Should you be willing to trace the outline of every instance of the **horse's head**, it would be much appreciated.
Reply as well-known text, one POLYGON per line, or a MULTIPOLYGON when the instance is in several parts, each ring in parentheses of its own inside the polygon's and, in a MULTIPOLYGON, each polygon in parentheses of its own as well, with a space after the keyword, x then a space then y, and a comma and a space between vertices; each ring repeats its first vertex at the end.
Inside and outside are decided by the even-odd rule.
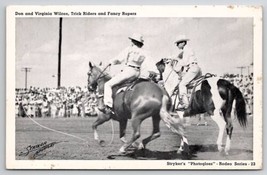
POLYGON ((88 82, 87 80, 88 86, 88 90, 91 91, 95 91, 97 88, 97 77, 99 77, 100 72, 97 68, 93 63, 89 62, 89 70, 87 74, 88 76, 88 82))
POLYGON ((88 90, 91 91, 96 91, 96 90, 99 85, 99 90, 103 90, 105 81, 106 81, 111 78, 110 77, 105 71, 106 70, 102 70, 91 62, 89 62, 89 70, 87 74, 88 76, 88 90))
POLYGON ((166 66, 170 66, 172 68, 178 64, 178 60, 165 58, 163 58, 158 62, 156 63, 157 69, 158 69, 160 73, 164 73, 166 66))
POLYGON ((175 70, 174 72, 174 67, 178 64, 178 60, 175 59, 163 58, 158 62, 156 64, 157 68, 159 71, 161 75, 163 80, 164 80, 164 86, 168 93, 171 94, 173 90, 177 84, 179 77, 175 70))
POLYGON ((164 59, 161 59, 160 61, 156 63, 156 66, 158 70, 161 74, 165 71, 165 66, 166 68, 164 59))

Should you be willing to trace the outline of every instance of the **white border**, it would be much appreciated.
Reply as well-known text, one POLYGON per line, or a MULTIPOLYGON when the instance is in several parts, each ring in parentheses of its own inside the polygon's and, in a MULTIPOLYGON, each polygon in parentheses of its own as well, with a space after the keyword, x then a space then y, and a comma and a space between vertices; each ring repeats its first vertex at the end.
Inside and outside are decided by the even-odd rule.
MULTIPOLYGON (((6 73, 6 168, 11 169, 189 169, 262 169, 262 130, 262 76, 262 7, 258 6, 8 6, 6 13, 7 17, 6 26, 7 35, 6 42, 7 49, 6 68, 7 72, 6 73), (224 167, 216 165, 219 161, 196 161, 201 163, 206 162, 210 163, 215 162, 214 166, 167 166, 166 161, 159 160, 155 161, 144 161, 136 160, 132 161, 118 160, 114 161, 104 160, 62 160, 58 161, 50 160, 46 161, 40 160, 15 160, 15 120, 14 116, 15 82, 15 18, 20 18, 14 15, 14 11, 27 12, 32 11, 51 12, 59 10, 63 12, 80 11, 92 11, 96 12, 109 11, 124 11, 135 12, 138 14, 133 17, 250 17, 254 19, 254 56, 254 110, 255 112, 253 120, 253 160, 257 165, 252 167, 236 166, 224 166, 224 167)), ((192 161, 177 160, 176 162, 183 162, 187 163, 192 161)), ((43 16, 45 17, 60 17, 52 15, 53 16, 43 16)), ((249 163, 252 161, 241 161, 245 163, 249 163)), ((42 16, 30 16, 33 17, 42 17, 42 16)), ((236 162, 231 160, 226 162, 232 162, 236 162)), ((89 17, 97 17, 95 16, 86 16, 89 17)))

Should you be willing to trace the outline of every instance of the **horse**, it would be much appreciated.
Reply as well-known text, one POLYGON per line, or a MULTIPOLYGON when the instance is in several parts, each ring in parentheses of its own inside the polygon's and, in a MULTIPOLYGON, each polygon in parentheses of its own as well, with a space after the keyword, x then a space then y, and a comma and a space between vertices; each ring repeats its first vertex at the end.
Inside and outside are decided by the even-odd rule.
MULTIPOLYGON (((133 145, 140 136, 140 129, 142 121, 152 116, 152 123, 153 127, 152 134, 146 138, 141 141, 136 147, 140 149, 145 149, 146 145, 151 141, 155 139, 160 137, 160 127, 159 125, 161 120, 174 132, 181 136, 181 137, 184 142, 188 142, 183 132, 183 125, 179 118, 173 118, 169 113, 171 104, 171 100, 166 91, 157 84, 150 81, 137 79, 126 90, 115 92, 123 85, 119 85, 113 88, 113 102, 114 100, 113 108, 114 114, 109 114, 99 113, 97 120, 93 123, 92 127, 94 132, 94 139, 98 141, 101 144, 97 131, 97 126, 98 126, 111 119, 119 122, 120 130, 120 138, 123 143, 122 147, 118 150, 122 153, 125 153, 129 147, 133 145), (125 133, 127 125, 127 122, 130 118, 133 132, 131 139, 128 142, 125 138, 125 133)), ((111 77, 105 70, 107 67, 103 70, 95 65, 89 61, 88 84, 88 90, 92 92, 98 91, 99 94, 103 94, 104 90, 104 83, 111 79, 111 77)), ((103 105, 103 96, 99 95, 99 105, 103 105)), ((180 146, 186 149, 183 150, 189 150, 185 147, 188 146, 185 144, 180 146)))
MULTIPOLYGON (((232 119, 235 115, 238 120, 241 127, 245 128, 247 124, 246 106, 244 97, 239 89, 227 80, 220 78, 215 75, 209 73, 197 78, 197 80, 193 80, 191 85, 193 88, 192 93, 190 99, 189 107, 184 111, 176 111, 181 118, 206 113, 215 121, 219 128, 219 132, 216 144, 219 152, 223 152, 224 151, 227 156, 230 150, 233 128, 233 123, 232 119), (224 149, 223 145, 223 136, 225 127, 226 129, 227 137, 225 147, 224 149)), ((158 62, 165 65, 163 74, 163 78, 164 84, 166 91, 170 94, 175 94, 174 91, 177 90, 179 94, 179 89, 177 86, 180 76, 175 72, 174 67, 178 62, 175 60, 164 60, 158 62)), ((175 101, 177 97, 176 95, 170 95, 174 98, 171 100, 175 101)))

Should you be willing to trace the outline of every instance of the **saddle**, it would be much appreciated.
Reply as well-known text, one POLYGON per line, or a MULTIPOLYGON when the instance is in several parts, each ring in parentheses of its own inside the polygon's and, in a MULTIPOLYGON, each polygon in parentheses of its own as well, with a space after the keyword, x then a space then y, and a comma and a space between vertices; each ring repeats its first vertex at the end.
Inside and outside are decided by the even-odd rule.
POLYGON ((198 82, 199 80, 200 82, 203 77, 204 76, 200 75, 196 77, 187 84, 186 87, 188 90, 195 88, 194 87, 198 82))
POLYGON ((192 82, 191 80, 187 86, 186 84, 186 86, 188 90, 193 89, 195 89, 198 85, 202 83, 202 81, 215 76, 216 75, 209 73, 204 74, 206 75, 199 76, 192 80, 192 82))
POLYGON ((197 82, 196 83, 192 90, 190 98, 188 110, 187 108, 184 114, 184 117, 189 116, 190 116, 201 113, 205 113, 205 112, 210 115, 211 115, 215 114, 213 113, 215 108, 213 101, 211 97, 212 97, 211 90, 210 92, 211 87, 208 82, 207 79, 216 76, 213 74, 207 73, 209 74, 206 74, 197 82), (196 88, 199 84, 200 85, 200 89, 198 90, 196 90, 196 88))
MULTIPOLYGON (((206 75, 202 75, 198 76, 189 82, 186 86, 187 90, 192 90, 192 93, 196 87, 200 84, 201 84, 202 81, 208 78, 214 77, 216 75, 209 73, 204 74, 206 75)), ((175 88, 172 95, 175 95, 179 88, 179 83, 175 88)))
POLYGON ((134 80, 128 81, 117 86, 112 89, 112 96, 114 99, 114 96, 122 92, 129 91, 133 90, 134 86, 140 82, 149 81, 148 79, 138 78, 134 80))
MULTIPOLYGON (((188 95, 187 97, 190 98, 189 101, 189 105, 191 104, 192 100, 192 94, 195 93, 196 89, 203 81, 207 79, 215 76, 216 75, 209 73, 204 74, 206 75, 199 76, 194 79, 186 86, 187 90, 191 90, 191 91, 188 95)), ((176 105, 176 101, 178 97, 179 99, 179 83, 175 88, 171 96, 175 96, 174 105, 175 107, 176 105)), ((174 111, 174 108, 173 109, 174 111)))

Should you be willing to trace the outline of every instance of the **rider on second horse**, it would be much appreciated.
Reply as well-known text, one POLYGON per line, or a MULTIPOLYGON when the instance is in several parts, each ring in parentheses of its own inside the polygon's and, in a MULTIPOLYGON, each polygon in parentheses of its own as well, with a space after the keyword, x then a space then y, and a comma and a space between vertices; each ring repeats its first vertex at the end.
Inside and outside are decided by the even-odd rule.
POLYGON ((117 85, 122 83, 128 80, 133 80, 138 78, 140 74, 140 68, 146 57, 146 53, 145 52, 142 48, 144 44, 144 40, 142 35, 138 34, 134 34, 129 38, 131 41, 131 45, 121 52, 118 56, 114 58, 109 61, 109 65, 116 64, 120 64, 125 61, 125 65, 122 71, 111 79, 106 83, 105 82, 104 93, 104 106, 100 107, 99 108, 100 111, 106 114, 112 113, 113 102, 112 95, 112 88, 117 85))
POLYGON ((176 67, 175 65, 174 70, 180 75, 181 79, 179 83, 179 90, 180 94, 179 98, 180 102, 178 106, 178 110, 182 110, 188 108, 189 104, 189 101, 187 95, 187 90, 186 85, 187 85, 194 79, 202 74, 201 71, 200 67, 198 66, 197 59, 193 50, 189 47, 188 48, 187 42, 190 40, 184 35, 180 35, 175 42, 175 43, 178 48, 177 53, 170 58, 177 61, 176 67))

